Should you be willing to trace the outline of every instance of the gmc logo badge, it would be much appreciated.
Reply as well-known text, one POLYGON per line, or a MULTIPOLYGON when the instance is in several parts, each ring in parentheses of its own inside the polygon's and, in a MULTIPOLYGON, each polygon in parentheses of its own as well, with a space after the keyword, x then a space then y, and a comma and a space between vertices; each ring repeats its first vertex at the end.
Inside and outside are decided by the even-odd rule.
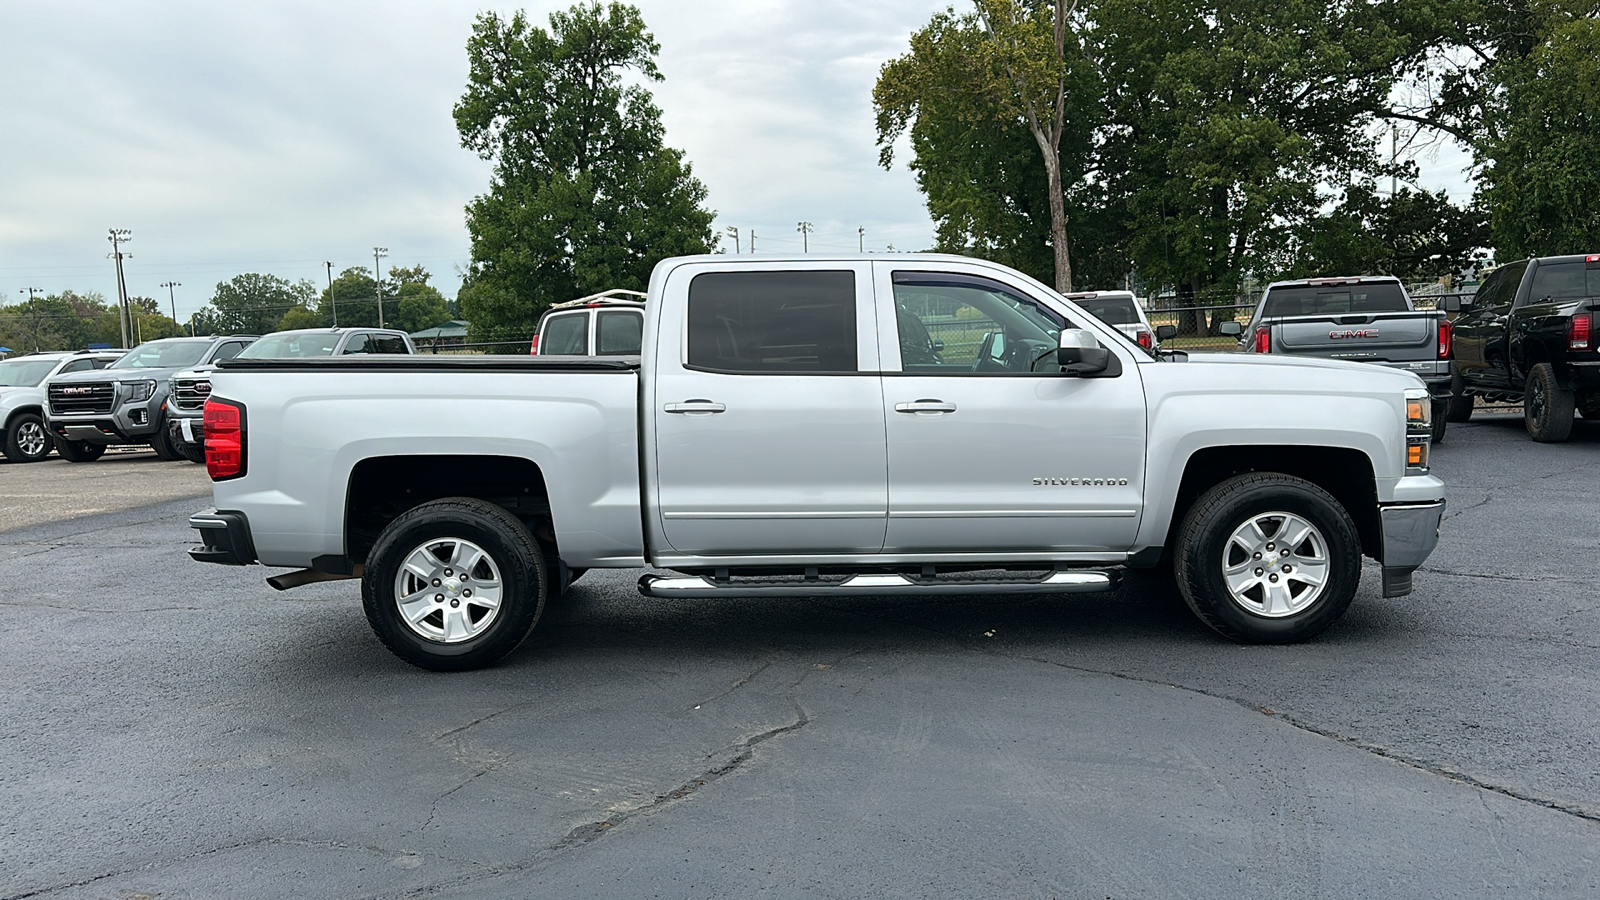
POLYGON ((1329 338, 1332 340, 1367 339, 1376 339, 1379 335, 1378 329, 1363 329, 1359 330, 1329 331, 1329 338))
POLYGON ((65 395, 81 395, 90 393, 91 389, 87 387, 66 387, 61 389, 61 393, 65 395))

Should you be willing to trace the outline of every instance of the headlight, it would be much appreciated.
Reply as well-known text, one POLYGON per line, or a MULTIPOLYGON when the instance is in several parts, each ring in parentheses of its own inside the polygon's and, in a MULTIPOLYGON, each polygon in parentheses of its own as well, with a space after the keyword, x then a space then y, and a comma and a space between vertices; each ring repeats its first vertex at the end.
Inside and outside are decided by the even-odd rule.
POLYGON ((152 379, 143 381, 125 382, 124 386, 127 391, 127 400, 133 402, 141 402, 149 400, 153 395, 156 384, 152 379))
POLYGON ((1432 416, 1432 401, 1426 388, 1415 388, 1405 391, 1406 425, 1405 468, 1408 474, 1424 474, 1428 471, 1431 446, 1432 416))

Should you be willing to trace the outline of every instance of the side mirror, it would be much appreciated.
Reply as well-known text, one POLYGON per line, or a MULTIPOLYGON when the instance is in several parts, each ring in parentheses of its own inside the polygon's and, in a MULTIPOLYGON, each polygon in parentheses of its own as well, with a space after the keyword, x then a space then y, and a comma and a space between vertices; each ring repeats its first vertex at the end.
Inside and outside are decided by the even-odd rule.
POLYGON ((1218 333, 1225 336, 1240 337, 1243 332, 1243 325, 1239 322, 1235 320, 1229 320, 1223 322, 1218 325, 1218 333))
POLYGON ((1074 328, 1065 328, 1060 334, 1058 343, 1057 362, 1066 373, 1080 375, 1101 372, 1108 367, 1111 356, 1110 351, 1100 345, 1090 331, 1074 328))
POLYGON ((935 353, 939 353, 945 351, 945 343, 941 340, 933 340, 931 346, 932 351, 935 353))
POLYGON ((1471 306, 1471 300, 1470 296, 1457 296, 1447 295, 1441 298, 1440 308, 1447 312, 1459 312, 1471 306))
POLYGON ((1177 337, 1178 331, 1177 327, 1173 325, 1160 325, 1156 327, 1156 337, 1158 341, 1166 341, 1177 337))

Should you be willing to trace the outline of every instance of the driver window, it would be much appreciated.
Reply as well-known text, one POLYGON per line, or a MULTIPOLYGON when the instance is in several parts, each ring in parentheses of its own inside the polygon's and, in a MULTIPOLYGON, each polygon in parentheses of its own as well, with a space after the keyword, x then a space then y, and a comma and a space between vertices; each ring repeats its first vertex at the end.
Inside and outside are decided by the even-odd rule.
POLYGON ((1063 319, 1054 312, 996 282, 970 276, 896 272, 892 281, 903 372, 930 374, 1039 374, 1060 371, 1053 362, 1063 319))

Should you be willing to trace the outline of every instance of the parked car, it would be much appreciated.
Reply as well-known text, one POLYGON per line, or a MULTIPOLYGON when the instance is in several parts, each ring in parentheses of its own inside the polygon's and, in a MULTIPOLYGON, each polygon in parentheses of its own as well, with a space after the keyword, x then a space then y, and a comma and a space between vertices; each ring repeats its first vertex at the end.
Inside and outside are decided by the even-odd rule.
POLYGON ((1128 291, 1072 292, 1065 296, 1102 321, 1114 327, 1147 350, 1156 350, 1159 344, 1156 332, 1134 294, 1128 291))
POLYGON ((615 289, 554 305, 543 315, 530 348, 530 355, 557 356, 638 356, 641 351, 645 293, 622 289, 615 289))
MULTIPOLYGON (((238 355, 243 358, 302 358, 370 354, 415 354, 415 346, 406 332, 388 329, 335 327, 281 331, 261 337, 238 355)), ((210 373, 217 367, 214 363, 185 370, 172 376, 167 414, 168 441, 179 455, 196 463, 204 463, 203 424, 203 406, 210 392, 210 373)))
POLYGON ((185 369, 237 356, 257 338, 250 335, 170 338, 147 342, 125 353, 105 369, 55 376, 46 381, 46 422, 61 456, 71 462, 96 461, 110 445, 148 445, 163 459, 173 460, 181 458, 168 438, 166 419, 171 376, 185 369))
POLYGON ((1447 414, 1450 421, 1467 422, 1473 413, 1474 397, 1523 403, 1526 430, 1536 442, 1563 442, 1570 436, 1575 409, 1586 419, 1600 419, 1600 338, 1594 333, 1600 318, 1600 253, 1520 260, 1495 269, 1471 297, 1446 298, 1446 309, 1454 313, 1455 346, 1451 364, 1451 395, 1447 414))
POLYGON ((53 376, 103 368, 121 356, 124 350, 89 350, 85 351, 36 353, 0 361, 0 444, 7 459, 17 463, 44 460, 55 446, 44 420, 45 380, 53 376))
POLYGON ((1370 365, 1225 354, 1154 356, 1036 280, 996 264, 941 255, 904 254, 878 260, 810 255, 753 260, 719 255, 666 259, 653 270, 643 357, 234 359, 217 370, 204 412, 215 508, 190 517, 203 542, 190 553, 202 562, 304 567, 268 580, 276 588, 359 576, 366 614, 380 641, 405 660, 428 669, 465 669, 490 664, 516 647, 574 575, 592 567, 658 567, 638 585, 651 598, 1097 592, 1115 589, 1123 569, 1172 562, 1182 596, 1201 620, 1229 639, 1288 643, 1318 634, 1342 616, 1355 595, 1364 554, 1380 562, 1384 597, 1403 596, 1437 539, 1445 486, 1429 472, 1429 393, 1415 374, 1370 365), (929 325, 947 320, 982 332, 982 340, 933 354, 925 344, 929 325))
POLYGON ((1450 358, 1454 328, 1442 310, 1417 310, 1398 278, 1387 276, 1349 276, 1274 282, 1267 287, 1247 327, 1223 322, 1224 333, 1240 336, 1240 348, 1247 352, 1317 357, 1375 364, 1414 373, 1428 386, 1432 403, 1432 440, 1443 441, 1450 388, 1450 358))

